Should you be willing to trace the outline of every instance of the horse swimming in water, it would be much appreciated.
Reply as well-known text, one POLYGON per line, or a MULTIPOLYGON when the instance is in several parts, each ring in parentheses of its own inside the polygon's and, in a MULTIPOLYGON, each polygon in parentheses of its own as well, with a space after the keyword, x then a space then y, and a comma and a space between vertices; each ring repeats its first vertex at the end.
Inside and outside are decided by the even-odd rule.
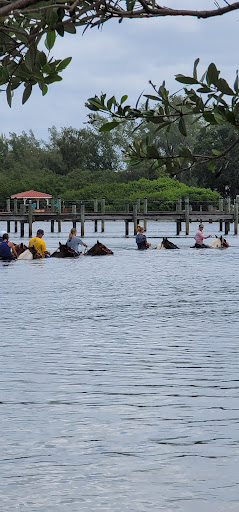
POLYGON ((59 246, 58 249, 51 254, 51 259, 52 257, 61 258, 75 258, 80 256, 80 253, 78 253, 69 247, 68 248, 67 244, 61 244, 61 242, 59 242, 59 246))
POLYGON ((210 244, 209 243, 209 248, 217 248, 222 249, 230 247, 230 245, 223 236, 217 237, 216 235, 216 239, 210 244))
POLYGON ((224 249, 230 247, 230 245, 223 236, 217 237, 216 235, 216 239, 208 245, 202 244, 202 246, 198 245, 200 244, 196 244, 191 248, 202 249, 207 248, 220 249, 224 249))
POLYGON ((87 256, 96 256, 113 254, 114 253, 103 244, 97 240, 97 243, 90 249, 85 253, 84 254, 80 254, 76 252, 67 246, 67 244, 61 244, 59 241, 59 247, 56 251, 52 253, 51 257, 64 258, 72 257, 74 258, 78 257, 82 255, 87 256))
POLYGON ((90 249, 84 254, 87 256, 95 256, 108 255, 112 255, 114 254, 112 250, 107 248, 106 246, 97 240, 97 243, 90 249))
POLYGON ((42 257, 40 253, 36 250, 34 246, 30 248, 29 248, 25 245, 22 243, 15 245, 15 249, 17 253, 17 260, 26 260, 41 259, 42 257))
POLYGON ((159 244, 158 245, 156 248, 157 250, 166 249, 179 249, 179 247, 170 241, 165 237, 163 237, 163 241, 159 244))

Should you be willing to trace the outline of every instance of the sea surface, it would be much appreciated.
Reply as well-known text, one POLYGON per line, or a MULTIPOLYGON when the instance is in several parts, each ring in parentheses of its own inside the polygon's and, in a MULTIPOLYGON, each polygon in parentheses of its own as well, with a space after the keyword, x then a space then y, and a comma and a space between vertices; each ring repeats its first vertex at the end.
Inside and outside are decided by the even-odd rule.
MULTIPOLYGON (((190 236, 175 237, 175 223, 148 223, 147 236, 153 247, 144 253, 137 250, 133 233, 125 239, 123 222, 110 222, 105 224, 105 233, 93 233, 93 224, 86 223, 84 240, 91 248, 97 238, 114 251, 114 256, 26 261, 0 262, 1 295, 0 374, 0 512, 172 512, 239 512, 239 236, 234 236, 233 229, 227 237, 231 247, 224 250, 196 250, 191 248, 197 225, 190 224, 190 236), (162 239, 165 235, 179 246, 181 250, 159 251, 153 249, 162 239)), ((50 223, 36 224, 32 228, 44 227, 47 249, 54 252, 60 240, 64 244, 72 224, 62 223, 62 233, 50 234, 50 223)), ((219 234, 217 223, 205 225, 204 234, 219 234)), ((19 233, 10 233, 10 240, 20 242, 19 233)))

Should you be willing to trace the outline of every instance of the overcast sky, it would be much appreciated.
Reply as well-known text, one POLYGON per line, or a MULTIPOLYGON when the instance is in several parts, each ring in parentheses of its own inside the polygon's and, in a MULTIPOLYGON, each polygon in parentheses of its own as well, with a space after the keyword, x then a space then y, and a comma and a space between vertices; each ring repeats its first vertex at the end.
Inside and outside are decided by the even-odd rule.
MULTIPOLYGON (((199 71, 200 77, 210 63, 214 62, 221 71, 221 76, 233 83, 239 64, 238 50, 239 28, 239 11, 216 18, 201 20, 183 17, 136 20, 125 20, 120 24, 115 20, 106 23, 102 30, 95 29, 87 30, 83 36, 79 33, 62 38, 58 36, 57 41, 52 51, 52 55, 57 58, 72 56, 72 62, 62 74, 63 81, 49 86, 49 91, 44 98, 37 85, 30 98, 24 106, 21 105, 22 89, 19 95, 16 91, 11 109, 7 106, 5 93, 0 93, 1 109, 1 133, 8 135, 10 131, 18 134, 32 130, 38 139, 48 140, 48 128, 54 125, 58 128, 67 127, 82 128, 87 120, 88 111, 84 105, 89 97, 105 92, 109 96, 115 94, 118 99, 124 94, 128 94, 130 102, 134 105, 141 91, 150 92, 148 81, 152 80, 153 84, 160 85, 164 79, 171 93, 181 88, 174 78, 177 73, 191 74, 195 58, 200 57, 199 71)), ((215 8, 213 0, 173 0, 163 1, 163 5, 178 8, 211 9, 215 8)), ((226 4, 221 0, 221 6, 226 4)))

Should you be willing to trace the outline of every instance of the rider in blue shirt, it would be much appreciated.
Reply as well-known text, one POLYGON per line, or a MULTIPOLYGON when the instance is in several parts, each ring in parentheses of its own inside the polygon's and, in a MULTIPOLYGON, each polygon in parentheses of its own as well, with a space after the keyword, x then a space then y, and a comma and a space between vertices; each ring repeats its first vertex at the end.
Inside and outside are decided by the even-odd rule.
POLYGON ((3 234, 2 241, 0 244, 0 258, 4 260, 12 260, 14 256, 16 259, 17 257, 17 255, 14 244, 8 240, 9 236, 8 233, 4 233, 6 234, 3 234))

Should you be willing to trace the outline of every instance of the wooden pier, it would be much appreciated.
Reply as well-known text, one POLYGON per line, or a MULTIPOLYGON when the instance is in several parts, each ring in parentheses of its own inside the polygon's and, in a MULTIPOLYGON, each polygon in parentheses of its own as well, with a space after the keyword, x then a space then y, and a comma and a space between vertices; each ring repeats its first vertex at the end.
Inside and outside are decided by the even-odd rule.
MULTIPOLYGON (((33 233, 33 222, 51 222, 51 232, 54 232, 56 224, 58 232, 61 232, 61 228, 62 222, 72 222, 73 227, 80 223, 80 228, 82 238, 85 233, 85 223, 90 221, 94 223, 94 229, 96 233, 100 224, 101 233, 105 231, 105 222, 110 222, 120 221, 125 223, 125 236, 129 236, 129 224, 133 222, 134 230, 134 234, 136 234, 138 224, 143 223, 146 231, 147 227, 147 221, 166 222, 175 222, 177 236, 181 233, 183 223, 185 226, 185 234, 189 235, 190 222, 214 223, 219 222, 219 230, 227 235, 230 230, 230 225, 234 223, 234 234, 238 235, 238 202, 234 203, 233 207, 227 208, 228 212, 221 209, 209 208, 208 211, 192 211, 188 201, 186 199, 183 211, 179 201, 176 206, 176 211, 147 211, 147 201, 145 197, 143 207, 143 211, 140 211, 140 205, 137 201, 130 212, 129 203, 126 203, 124 212, 115 212, 105 211, 105 203, 104 198, 101 202, 101 212, 98 211, 98 203, 96 199, 94 201, 94 211, 86 212, 85 205, 82 201, 78 212, 75 205, 72 205, 71 211, 62 211, 61 201, 58 198, 57 212, 55 207, 51 209, 54 211, 45 211, 35 210, 31 202, 27 206, 21 205, 19 211, 15 204, 12 212, 8 203, 7 208, 8 211, 0 212, 0 222, 6 222, 6 230, 11 233, 11 226, 14 225, 13 232, 18 233, 18 224, 20 227, 20 236, 24 238, 25 232, 25 225, 28 225, 28 231, 27 236, 31 237, 33 233)), ((219 207, 221 206, 219 201, 219 207)))

